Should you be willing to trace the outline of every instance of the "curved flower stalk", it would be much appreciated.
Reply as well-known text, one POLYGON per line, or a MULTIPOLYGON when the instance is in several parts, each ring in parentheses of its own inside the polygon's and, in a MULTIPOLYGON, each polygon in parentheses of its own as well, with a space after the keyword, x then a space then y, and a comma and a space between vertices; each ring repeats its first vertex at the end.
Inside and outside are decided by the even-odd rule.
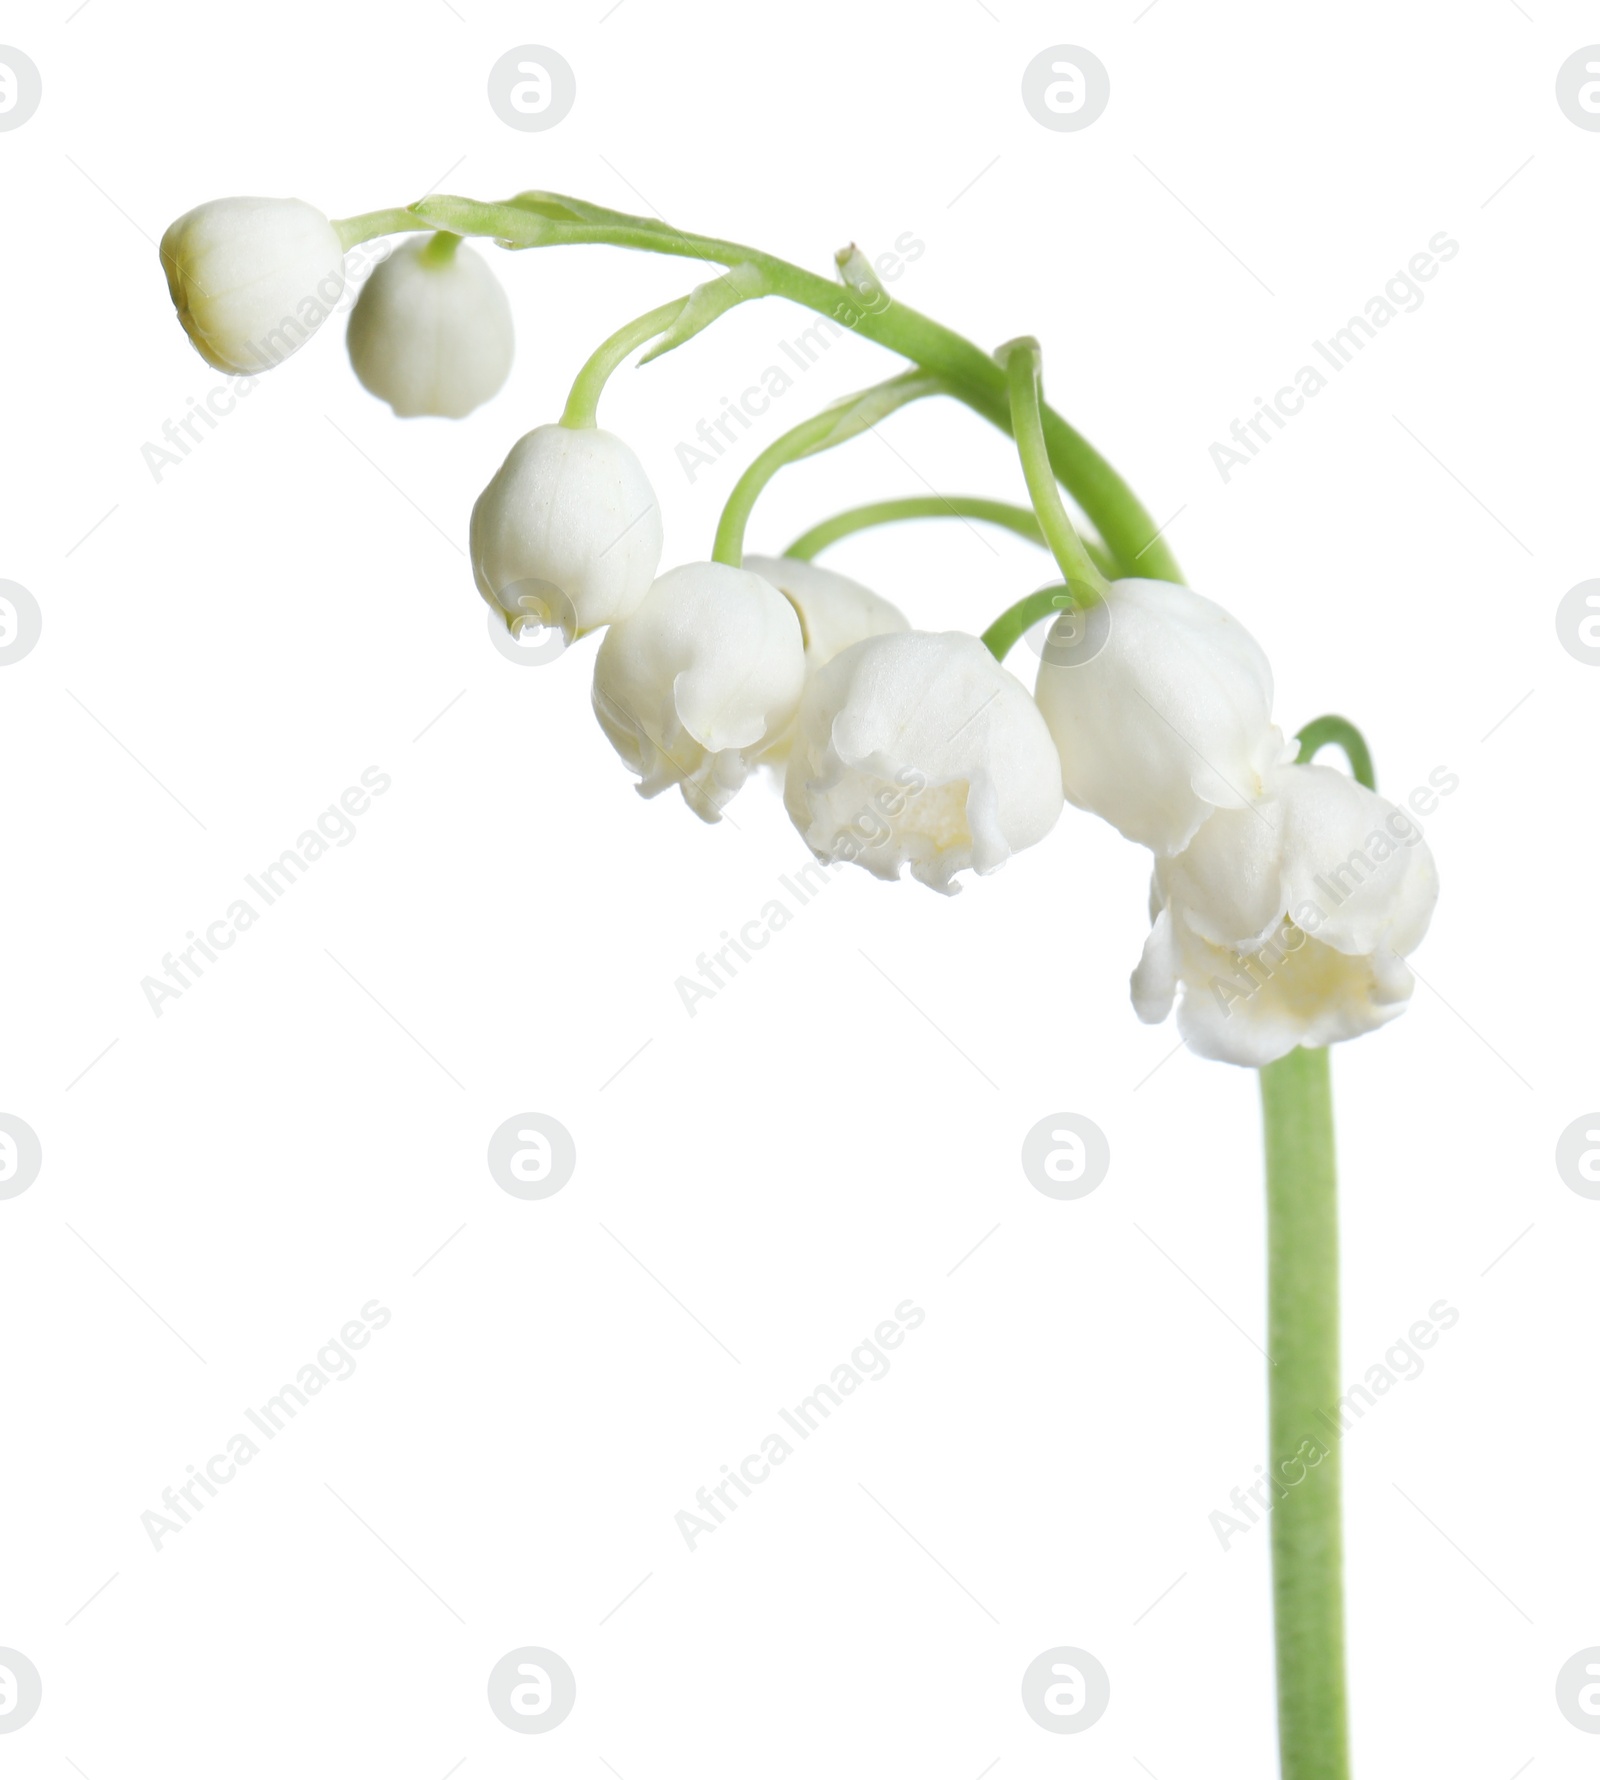
MULTIPOLYGON (((709 264, 712 277, 612 332, 580 367, 559 420, 524 433, 476 502, 469 530, 477 590, 509 626, 556 625, 568 641, 602 629, 592 685, 597 720, 649 797, 675 784, 693 812, 712 822, 759 763, 782 768, 785 809, 815 855, 951 891, 964 871, 984 875, 1049 834, 1067 800, 1153 852, 1152 928, 1131 987, 1139 1017, 1159 1021, 1173 1008, 1191 1051, 1260 1069, 1267 1159, 1270 1427, 1274 1464, 1291 1454, 1311 1412, 1338 1397, 1337 1235, 1328 1046, 1392 1021, 1411 995, 1408 956, 1423 939, 1439 889, 1431 852, 1410 818, 1377 796, 1366 743, 1343 718, 1321 718, 1300 732, 1298 756, 1272 720, 1273 676, 1261 647, 1221 606, 1186 588, 1168 545, 1124 479, 1045 399, 1039 342, 1024 336, 991 353, 889 296, 853 246, 835 257, 842 285, 757 249, 557 194, 527 191, 501 203, 442 196, 333 223, 296 200, 227 199, 199 207, 169 229, 161 253, 179 318, 202 354, 221 369, 264 370, 304 343, 343 288, 342 250, 380 236, 420 234, 367 289, 352 321, 350 352, 360 378, 399 412, 464 413, 495 393, 509 361, 510 327, 459 237, 517 250, 600 244, 709 264), (606 381, 636 353, 643 363, 688 343, 740 303, 772 297, 809 307, 901 358, 903 369, 797 425, 761 452, 733 487, 707 561, 660 574, 662 514, 639 456, 596 422, 606 381), (870 503, 811 525, 782 557, 745 557, 744 537, 761 491, 781 468, 855 438, 913 400, 946 396, 1013 437, 1027 506, 983 496, 913 495, 870 503), (1002 525, 1050 551, 1058 577, 1000 612, 980 635, 914 629, 899 606, 808 559, 865 527, 935 516, 1002 525), (1002 661, 1020 638, 1049 622, 1033 694, 1002 661), (1353 777, 1311 763, 1328 741, 1343 745, 1353 777)), ((1283 1780, 1347 1780, 1338 1450, 1278 1499, 1271 1522, 1283 1780)))

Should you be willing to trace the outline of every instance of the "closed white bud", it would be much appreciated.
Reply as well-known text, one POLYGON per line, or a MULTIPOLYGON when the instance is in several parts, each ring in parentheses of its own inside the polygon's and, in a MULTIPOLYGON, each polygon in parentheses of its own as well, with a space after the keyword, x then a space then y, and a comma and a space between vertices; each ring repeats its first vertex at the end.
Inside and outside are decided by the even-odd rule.
POLYGON ((845 649, 812 677, 801 703, 785 781, 785 804, 802 837, 820 859, 858 862, 879 877, 893 880, 908 865, 913 878, 949 894, 955 874, 968 868, 987 874, 1050 831, 1062 808, 1059 761, 1048 728, 1026 689, 970 634, 909 632, 872 636, 845 649))
POLYGON ((504 384, 512 363, 514 334, 510 306, 502 286, 484 258, 468 245, 440 246, 438 237, 408 239, 374 270, 363 287, 349 318, 346 345, 359 382, 402 417, 425 415, 461 418, 496 394, 504 384))
POLYGON ((603 430, 550 424, 535 429, 518 440, 473 507, 469 541, 474 576, 480 593, 514 631, 526 623, 560 628, 568 641, 625 617, 645 598, 659 563, 663 540, 661 513, 642 465, 623 440, 603 430))
POLYGON ((639 776, 638 791, 649 798, 677 783, 691 810, 712 822, 744 782, 765 746, 789 724, 801 692, 805 671, 800 626, 793 607, 768 581, 748 570, 711 562, 682 565, 657 579, 635 611, 609 629, 596 658, 593 697, 597 719, 627 765, 639 776))
MULTIPOLYGON (((805 560, 746 555, 743 565, 771 583, 788 599, 799 617, 808 679, 844 649, 868 637, 909 630, 909 622, 899 609, 857 582, 805 560)), ((793 733, 787 729, 764 753, 763 764, 778 766, 787 758, 793 733)))
POLYGON ((321 212, 300 200, 240 197, 209 201, 186 213, 166 229, 159 252, 178 317, 201 356, 218 370, 236 374, 256 373, 274 367, 304 344, 333 310, 344 289, 344 253, 335 228, 321 212))
POLYGON ((1156 861, 1153 927, 1132 982, 1133 1002, 1141 1020, 1163 1021, 1179 994, 1178 1028, 1189 1047, 1205 1057, 1259 1067, 1301 1045, 1312 1047, 1358 1036, 1398 1016, 1411 996, 1415 980, 1403 959, 1422 941, 1438 896, 1438 877, 1432 856, 1414 819, 1355 781, 1326 767, 1291 765, 1269 774, 1268 795, 1259 805, 1212 814, 1183 853, 1156 861))
POLYGON ((1106 596, 1109 631, 1099 651, 1080 661, 1053 664, 1047 648, 1038 673, 1035 695, 1060 751, 1062 785, 1067 800, 1106 819, 1128 838, 1163 854, 1185 847, 1214 808, 1241 808, 1262 794, 1264 774, 1294 753, 1271 722, 1272 676, 1266 657, 1250 634, 1220 606, 1188 589, 1160 580, 1123 580, 1112 584, 1106 596))

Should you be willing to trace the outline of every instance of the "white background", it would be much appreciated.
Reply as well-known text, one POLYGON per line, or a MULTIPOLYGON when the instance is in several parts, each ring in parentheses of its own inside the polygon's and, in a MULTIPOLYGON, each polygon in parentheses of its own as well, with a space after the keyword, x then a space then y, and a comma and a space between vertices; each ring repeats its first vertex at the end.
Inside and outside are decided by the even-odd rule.
MULTIPOLYGON (((3 1752, 15 1775, 505 1775, 1245 1776, 1274 1772, 1266 1527, 1221 1550, 1207 1519, 1264 1459, 1262 1202, 1256 1081, 1135 1022, 1125 988, 1146 929, 1146 857, 1085 814, 953 901, 845 872, 692 1020, 673 986, 806 857, 775 797, 753 784, 714 831, 672 797, 641 803, 588 711, 592 640, 548 667, 512 666, 491 648, 463 551, 469 506, 518 433, 556 416, 574 370, 605 331, 694 282, 693 266, 595 248, 496 256, 520 329, 509 386, 467 422, 398 421, 354 382, 335 322, 157 482, 140 448, 219 383, 174 323, 153 243, 183 209, 224 193, 296 194, 339 216, 443 191, 568 190, 829 268, 840 244, 926 243, 893 294, 987 344, 1037 332, 1050 393, 1144 494, 1194 584, 1235 610, 1272 656, 1286 729, 1331 708, 1364 725, 1391 796, 1447 766, 1461 785, 1427 825, 1445 888, 1406 1017, 1337 1054, 1348 1380, 1444 1297, 1461 1321, 1345 1443, 1353 1729, 1362 1775, 1584 1776, 1600 1751, 1556 1711, 1555 1671, 1600 1636, 1593 1529, 1596 1206, 1556 1176, 1555 1138, 1594 1104, 1595 671, 1558 647, 1555 603, 1594 568, 1594 205, 1600 144, 1557 109, 1554 74, 1600 17, 1550 0, 1307 11, 1204 3, 735 6, 408 4, 273 10, 54 2, 0 18, 44 73, 42 108, 0 143, 6 210, 2 574, 38 597, 44 639, 0 680, 6 852, 0 1105, 41 1134, 43 1173, 0 1211, 5 1433, 0 1639, 38 1664, 45 1704, 3 1752), (830 1422, 692 1555, 673 1520, 907 1297, 927 1321, 830 1422), (373 764, 394 781, 337 848, 158 1019, 139 984, 373 764), (393 1311, 348 1381, 332 1386, 158 1554, 139 1523, 371 1298, 393 1311), (1442 229, 1461 252, 1350 368, 1226 485, 1207 451, 1442 229), (1021 1709, 1022 1668, 1057 1643, 1090 1649, 1111 1674, 1111 1709, 1082 1737, 1050 1738, 1021 1709), (1111 106, 1081 134, 1043 130, 1020 103, 1023 66, 1059 42, 1088 45, 1111 70, 1111 106), (485 99, 489 65, 525 42, 554 45, 577 70, 577 106, 547 134, 508 129, 485 99), (494 1127, 528 1109, 561 1119, 579 1151, 571 1184, 534 1205, 499 1191, 483 1160, 494 1127), (532 1643, 572 1663, 578 1706, 550 1736, 514 1737, 486 1706, 490 1665, 532 1643), (1108 1133, 1112 1173, 1089 1199, 1053 1203, 1020 1172, 1023 1134, 1067 1109, 1108 1133)), ((889 373, 890 357, 848 337, 692 486, 673 452, 811 319, 767 302, 610 387, 601 416, 639 451, 666 510, 666 564, 706 556, 720 503, 754 452, 825 399, 889 373)), ((1021 497, 1009 444, 954 406, 925 405, 774 485, 750 528, 759 551, 855 500, 937 489, 1021 497)), ((879 532, 828 555, 929 626, 979 628, 1046 574, 1020 541, 951 523, 879 532)))

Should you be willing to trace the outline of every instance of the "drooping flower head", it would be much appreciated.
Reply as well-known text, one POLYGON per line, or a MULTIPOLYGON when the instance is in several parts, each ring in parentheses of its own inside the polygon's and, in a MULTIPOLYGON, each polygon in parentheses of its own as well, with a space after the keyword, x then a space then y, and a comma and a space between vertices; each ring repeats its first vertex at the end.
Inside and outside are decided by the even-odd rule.
POLYGON ((1062 785, 1067 800, 1110 821, 1124 836, 1165 854, 1184 848, 1213 809, 1240 808, 1261 795, 1267 770, 1292 755, 1271 720, 1273 680, 1266 657, 1251 635, 1221 607, 1184 587, 1161 580, 1120 580, 1104 596, 1109 625, 1103 644, 1086 659, 1055 661, 1047 644, 1037 678, 1036 697, 1060 751, 1062 785))
POLYGON ((332 312, 344 289, 344 253, 337 231, 321 212, 300 200, 242 197, 213 200, 196 207, 170 225, 160 242, 160 257, 179 319, 199 353, 218 370, 241 375, 267 371, 298 350, 332 312))
POLYGON ((1256 805, 1212 814, 1182 853, 1155 862, 1153 927, 1131 985, 1139 1018, 1159 1023, 1179 996, 1178 1029, 1191 1048, 1209 1058, 1259 1067, 1299 1046, 1316 1047, 1371 1031, 1401 1013, 1415 985, 1405 958, 1424 938, 1439 890, 1432 855, 1414 819, 1354 780, 1320 765, 1289 765, 1269 774, 1267 796, 1256 805))
POLYGON ((346 344, 358 380, 402 417, 426 415, 461 418, 497 393, 507 379, 513 356, 513 323, 506 293, 483 256, 449 236, 408 239, 371 273, 351 311, 346 344))
POLYGON ((627 616, 643 601, 658 567, 663 543, 662 514, 640 461, 621 439, 604 430, 551 424, 536 428, 518 440, 473 507, 469 541, 475 580, 482 597, 515 628, 528 621, 561 629, 568 641, 627 616))
POLYGON ((746 569, 704 561, 675 568, 655 581, 638 607, 608 630, 596 658, 592 701, 599 722, 649 798, 677 783, 688 806, 706 821, 714 821, 747 778, 764 748, 791 723, 806 671, 800 625, 793 606, 768 581, 746 569))
POLYGON ((800 706, 785 781, 785 806, 807 844, 820 859, 852 859, 882 878, 896 878, 905 866, 916 879, 948 894, 962 869, 987 874, 1050 831, 1061 810, 1060 765, 1049 730, 1025 687, 970 634, 907 631, 870 637, 845 649, 812 677, 800 706))

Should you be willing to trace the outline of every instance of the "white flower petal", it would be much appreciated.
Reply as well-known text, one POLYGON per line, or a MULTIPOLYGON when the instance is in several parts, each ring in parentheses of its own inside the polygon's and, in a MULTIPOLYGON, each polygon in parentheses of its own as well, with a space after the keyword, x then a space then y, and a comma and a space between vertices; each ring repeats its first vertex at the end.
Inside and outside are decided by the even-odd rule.
POLYGON ((1215 945, 1249 945, 1274 931, 1286 909, 1283 864, 1282 810, 1273 802, 1262 802, 1235 810, 1218 810, 1203 822, 1189 845, 1179 855, 1157 859, 1156 878, 1164 902, 1175 908, 1191 930, 1215 945))
POLYGON ((334 309, 344 289, 344 253, 336 231, 324 214, 300 200, 240 197, 214 200, 196 207, 170 225, 160 243, 160 257, 179 319, 202 357, 218 370, 246 376, 274 367, 304 344, 334 309))
POLYGON ((1261 795, 1263 776, 1284 754, 1283 736, 1271 725, 1272 675, 1260 646, 1223 608, 1188 589, 1166 582, 1132 579, 1115 582, 1108 591, 1109 634, 1098 654, 1070 666, 1042 659, 1035 694, 1060 751, 1063 789, 1068 801, 1102 816, 1128 837, 1164 854, 1182 850, 1213 808, 1241 808, 1261 795))
POLYGON ((1025 688, 970 634, 908 631, 875 636, 849 646, 811 678, 801 703, 785 781, 785 805, 806 842, 821 859, 851 859, 882 877, 897 877, 902 867, 931 887, 948 892, 962 869, 987 873, 1049 831, 1061 811, 1059 765, 1048 730, 1025 688))
MULTIPOLYGON (((746 555, 743 566, 774 585, 794 607, 800 623, 805 655, 807 680, 845 648, 868 637, 908 630, 908 620, 896 607, 853 580, 803 560, 746 555)), ((792 724, 779 734, 763 752, 762 764, 780 771, 789 754, 793 738, 792 724)))
POLYGON ((1210 947, 1196 937, 1184 946, 1183 983, 1177 1026, 1187 1044, 1201 1056, 1258 1068, 1300 1046, 1316 1047, 1356 1037, 1382 1026, 1402 1012, 1411 992, 1411 974, 1399 960, 1350 955, 1327 947, 1288 923, 1278 936, 1254 954, 1244 955, 1210 947))
POLYGON ((1189 1047, 1208 1057, 1257 1067, 1299 1046, 1318 1046, 1358 1036, 1399 1015, 1415 984, 1403 956, 1422 941, 1439 888, 1430 851, 1410 818, 1354 781, 1327 768, 1291 765, 1269 774, 1269 797, 1253 809, 1212 814, 1182 854, 1156 862, 1158 913, 1133 987, 1136 1012, 1164 1007, 1158 988, 1175 974, 1181 986, 1178 1026, 1189 1047))
POLYGON ((1349 777, 1330 768, 1308 765, 1286 768, 1274 778, 1274 795, 1283 812, 1286 907, 1324 943, 1348 953, 1370 953, 1384 945, 1403 954, 1415 948, 1425 933, 1439 889, 1432 855, 1412 817, 1349 777))
POLYGON ((568 641, 622 618, 637 607, 649 590, 660 559, 663 537, 660 509, 642 466, 623 440, 601 429, 545 425, 520 438, 473 507, 469 544, 476 583, 485 601, 512 620, 561 627, 568 641))
POLYGON ((352 310, 347 329, 347 349, 359 381, 403 418, 429 414, 459 419, 496 394, 505 382, 513 356, 513 323, 506 293, 484 258, 470 246, 460 243, 444 261, 433 257, 432 237, 417 237, 402 244, 370 274, 352 310))
POLYGON ((1177 989, 1179 962, 1171 915, 1163 909, 1156 913, 1139 962, 1130 980, 1131 997, 1137 1017, 1145 1024, 1161 1024, 1170 1014, 1177 989))
POLYGON ((692 810, 711 821, 744 782, 763 746, 791 721, 805 676, 799 622, 791 604, 761 576, 720 563, 697 563, 676 568, 656 580, 636 609, 609 629, 596 659, 593 696, 597 718, 625 761, 640 777, 639 791, 649 797, 677 782, 692 810))
POLYGON ((795 608, 800 621, 808 670, 819 669, 845 648, 868 637, 909 630, 909 622, 898 608, 856 581, 806 560, 746 555, 743 566, 776 586, 795 608))

